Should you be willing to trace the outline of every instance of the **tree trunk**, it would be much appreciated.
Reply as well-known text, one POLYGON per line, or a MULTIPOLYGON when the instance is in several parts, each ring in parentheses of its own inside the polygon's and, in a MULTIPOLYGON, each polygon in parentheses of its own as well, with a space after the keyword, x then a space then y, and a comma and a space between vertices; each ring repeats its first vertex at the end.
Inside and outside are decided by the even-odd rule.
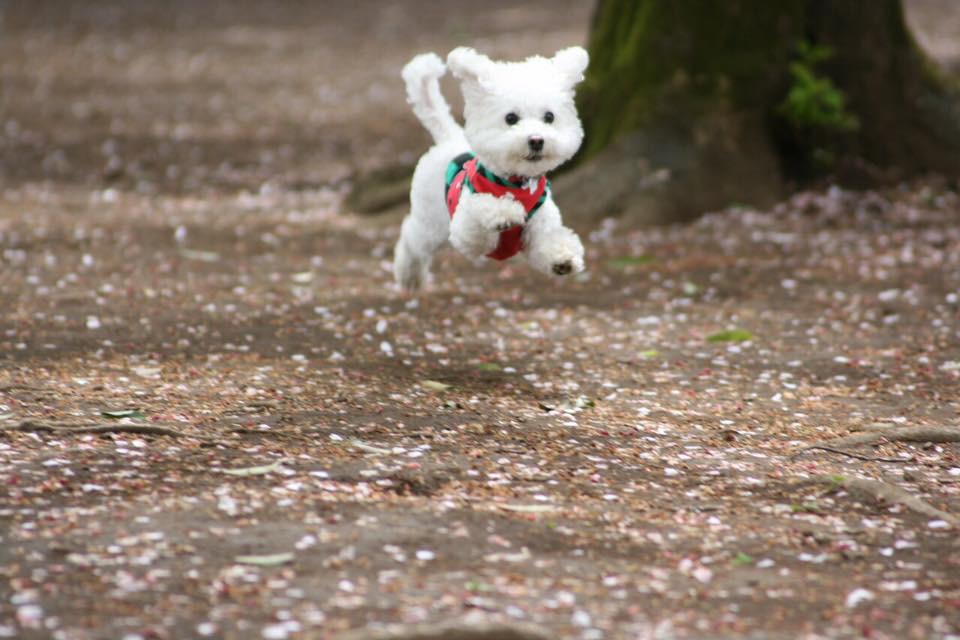
POLYGON ((926 59, 908 32, 900 0, 708 0, 704 2, 664 2, 660 0, 601 0, 596 10, 589 43, 591 65, 579 99, 587 137, 578 167, 556 181, 568 215, 591 217, 621 214, 654 223, 687 219, 702 212, 740 202, 763 206, 782 196, 790 185, 824 171, 835 171, 857 158, 867 166, 910 173, 932 171, 960 174, 960 105, 956 88, 926 59), (806 72, 832 112, 825 119, 809 115, 809 96, 793 74, 806 72), (784 109, 788 97, 799 96, 799 115, 784 109), (813 52, 805 62, 802 51, 813 52))

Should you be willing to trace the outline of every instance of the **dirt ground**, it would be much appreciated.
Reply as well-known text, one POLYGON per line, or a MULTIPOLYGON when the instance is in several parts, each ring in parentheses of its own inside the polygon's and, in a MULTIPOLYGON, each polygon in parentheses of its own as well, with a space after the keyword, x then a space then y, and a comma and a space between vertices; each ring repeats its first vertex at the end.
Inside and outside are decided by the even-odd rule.
MULTIPOLYGON (((588 271, 570 281, 544 279, 520 263, 477 268, 450 250, 440 256, 432 289, 413 300, 393 287, 388 267, 399 218, 350 216, 341 199, 355 171, 413 159, 428 141, 405 107, 397 70, 412 53, 469 42, 498 56, 521 56, 584 41, 591 6, 573 0, 485 1, 486 11, 467 15, 464 3, 343 1, 306 2, 11 1, 0 8, 0 638, 330 638, 396 623, 493 622, 529 625, 548 638, 960 639, 960 447, 956 441, 960 396, 960 205, 956 182, 934 177, 869 194, 830 189, 797 195, 768 213, 735 206, 684 227, 634 230, 612 219, 580 230, 588 247, 588 271)), ((960 12, 947 0, 911 3, 920 37, 944 65, 958 68, 960 12)))

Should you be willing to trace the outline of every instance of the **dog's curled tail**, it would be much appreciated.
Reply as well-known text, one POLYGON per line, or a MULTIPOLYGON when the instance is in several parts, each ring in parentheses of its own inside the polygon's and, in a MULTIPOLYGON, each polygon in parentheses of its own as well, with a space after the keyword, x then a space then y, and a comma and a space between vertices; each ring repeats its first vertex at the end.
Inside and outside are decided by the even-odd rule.
POLYGON ((415 114, 431 134, 436 142, 440 142, 458 134, 461 129, 451 115, 449 106, 440 91, 439 80, 446 72, 446 67, 440 57, 433 53, 426 53, 415 56, 403 69, 402 76, 406 84, 407 99, 415 114))

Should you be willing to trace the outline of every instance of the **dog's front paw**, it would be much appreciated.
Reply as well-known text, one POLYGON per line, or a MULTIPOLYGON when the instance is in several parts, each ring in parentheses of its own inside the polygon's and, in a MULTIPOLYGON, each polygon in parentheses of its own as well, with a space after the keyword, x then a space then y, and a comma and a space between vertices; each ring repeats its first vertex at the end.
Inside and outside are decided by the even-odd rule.
POLYGON ((568 257, 555 260, 551 266, 552 273, 559 276, 564 276, 576 273, 581 273, 584 269, 584 265, 582 257, 578 255, 568 257))
POLYGON ((511 198, 503 197, 498 200, 496 206, 491 210, 486 218, 487 225, 490 230, 498 232, 502 232, 517 226, 524 224, 526 217, 526 212, 522 205, 511 198))
POLYGON ((582 272, 584 268, 584 253, 582 245, 577 235, 567 228, 559 228, 532 237, 529 256, 531 265, 538 271, 547 275, 566 276, 582 272))
POLYGON ((552 271, 555 275, 559 275, 561 276, 570 274, 573 270, 573 265, 571 260, 567 260, 560 262, 555 262, 552 266, 552 271))

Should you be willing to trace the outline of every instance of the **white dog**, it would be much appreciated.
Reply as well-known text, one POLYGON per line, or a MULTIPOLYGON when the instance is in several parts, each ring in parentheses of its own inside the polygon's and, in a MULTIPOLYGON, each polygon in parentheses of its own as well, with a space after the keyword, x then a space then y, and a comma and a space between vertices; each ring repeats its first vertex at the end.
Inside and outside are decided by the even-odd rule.
POLYGON ((576 234, 562 224, 560 213, 553 200, 545 174, 572 157, 582 143, 583 131, 574 104, 574 87, 582 79, 589 57, 582 47, 570 47, 549 59, 538 56, 519 62, 495 62, 469 48, 457 48, 448 55, 447 65, 461 84, 465 104, 463 129, 456 123, 440 91, 439 80, 447 69, 437 54, 416 55, 403 70, 409 104, 436 142, 421 158, 415 169, 411 189, 411 211, 404 221, 395 251, 394 271, 397 282, 407 290, 418 290, 427 280, 433 255, 448 238, 453 246, 469 258, 504 260, 522 251, 533 268, 545 274, 566 275, 584 270, 583 245, 576 234))

